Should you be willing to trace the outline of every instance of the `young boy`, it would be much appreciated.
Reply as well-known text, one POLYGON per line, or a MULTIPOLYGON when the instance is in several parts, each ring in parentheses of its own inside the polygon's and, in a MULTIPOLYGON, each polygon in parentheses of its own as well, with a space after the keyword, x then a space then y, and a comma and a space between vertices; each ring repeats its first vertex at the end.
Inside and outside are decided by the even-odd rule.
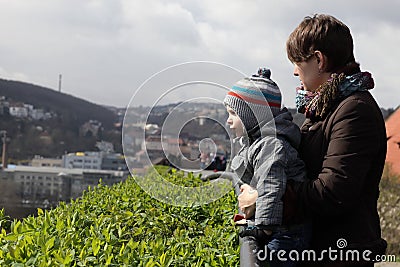
POLYGON ((296 261, 291 261, 288 256, 291 250, 301 251, 307 247, 310 237, 308 224, 292 225, 282 225, 283 207, 282 198, 286 188, 286 184, 289 179, 303 181, 305 177, 305 166, 299 157, 296 149, 299 145, 301 136, 298 126, 293 123, 291 113, 285 108, 281 109, 281 93, 276 83, 270 79, 271 73, 269 69, 260 69, 257 74, 239 81, 231 88, 224 100, 229 116, 227 121, 242 146, 237 155, 232 159, 231 168, 245 184, 241 188, 241 194, 238 198, 239 202, 239 208, 243 211, 247 224, 247 228, 241 232, 239 236, 256 241, 256 254, 260 260, 260 255, 269 262, 270 266, 296 266, 296 261), (276 257, 278 250, 285 250, 287 261, 276 257))

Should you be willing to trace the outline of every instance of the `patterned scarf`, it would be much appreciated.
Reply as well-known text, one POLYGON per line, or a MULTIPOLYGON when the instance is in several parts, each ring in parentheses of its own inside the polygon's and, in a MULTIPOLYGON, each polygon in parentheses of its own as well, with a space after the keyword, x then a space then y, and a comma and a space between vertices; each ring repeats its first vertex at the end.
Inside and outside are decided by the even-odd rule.
POLYGON ((323 84, 314 92, 306 91, 301 87, 297 88, 296 97, 296 105, 298 113, 304 113, 307 117, 314 121, 323 119, 333 106, 344 98, 357 91, 365 91, 374 88, 374 81, 369 72, 359 72, 346 77, 344 73, 339 75, 335 73, 331 75, 331 78, 323 84))

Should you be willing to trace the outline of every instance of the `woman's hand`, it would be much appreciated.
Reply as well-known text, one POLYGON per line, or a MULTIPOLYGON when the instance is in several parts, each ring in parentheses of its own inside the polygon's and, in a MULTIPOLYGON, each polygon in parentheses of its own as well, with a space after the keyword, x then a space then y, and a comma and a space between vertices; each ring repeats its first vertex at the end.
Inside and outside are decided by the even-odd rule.
POLYGON ((247 219, 253 216, 255 212, 256 206, 256 202, 258 195, 257 190, 253 188, 249 185, 247 184, 243 184, 240 188, 241 193, 238 197, 239 206, 240 210, 244 213, 245 218, 247 219))

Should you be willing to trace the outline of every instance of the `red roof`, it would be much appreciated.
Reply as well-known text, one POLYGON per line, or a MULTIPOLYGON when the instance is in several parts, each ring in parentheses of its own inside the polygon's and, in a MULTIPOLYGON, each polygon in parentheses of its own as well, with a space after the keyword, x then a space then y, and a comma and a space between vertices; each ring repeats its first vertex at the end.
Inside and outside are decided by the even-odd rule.
POLYGON ((390 169, 393 174, 400 175, 400 108, 397 108, 387 119, 385 123, 386 127, 387 139, 388 137, 387 145, 387 149, 386 162, 390 165, 390 169))

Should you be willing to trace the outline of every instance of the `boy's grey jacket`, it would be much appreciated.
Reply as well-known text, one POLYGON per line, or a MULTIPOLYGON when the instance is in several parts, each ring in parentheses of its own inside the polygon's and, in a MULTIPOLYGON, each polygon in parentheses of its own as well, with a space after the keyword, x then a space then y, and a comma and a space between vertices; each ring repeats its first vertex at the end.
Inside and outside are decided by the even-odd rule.
POLYGON ((289 111, 284 107, 278 114, 276 114, 274 119, 267 122, 261 122, 259 127, 251 137, 241 137, 240 140, 242 146, 237 155, 233 159, 231 165, 232 170, 240 177, 242 181, 257 189, 258 197, 256 202, 255 225, 264 227, 268 226, 281 225, 282 221, 283 207, 282 197, 285 191, 287 179, 292 179, 298 181, 303 181, 305 177, 305 167, 303 162, 299 157, 297 150, 301 137, 299 127, 292 122, 293 118, 289 111))

